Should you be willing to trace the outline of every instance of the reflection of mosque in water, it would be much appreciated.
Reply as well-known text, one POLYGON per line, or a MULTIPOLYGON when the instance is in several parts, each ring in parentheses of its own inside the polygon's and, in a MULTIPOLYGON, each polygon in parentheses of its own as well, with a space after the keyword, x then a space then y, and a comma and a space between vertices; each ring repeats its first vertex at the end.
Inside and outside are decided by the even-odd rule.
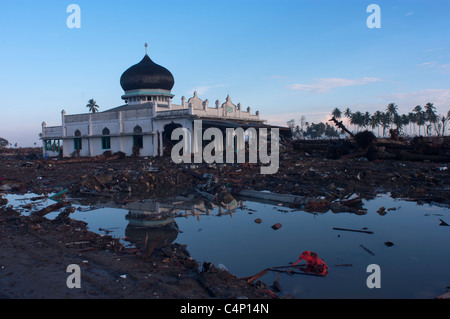
POLYGON ((217 209, 217 215, 232 215, 235 209, 243 206, 243 202, 234 200, 228 204, 221 206, 216 206, 208 201, 204 201, 193 196, 187 197, 177 197, 167 200, 154 200, 150 199, 126 203, 117 207, 130 211, 125 217, 129 222, 125 230, 125 235, 128 239, 130 243, 134 244, 137 248, 142 248, 148 246, 157 241, 156 247, 163 247, 169 245, 174 242, 178 235, 179 231, 175 218, 187 218, 194 215, 199 221, 202 215, 210 215, 213 211, 217 209))

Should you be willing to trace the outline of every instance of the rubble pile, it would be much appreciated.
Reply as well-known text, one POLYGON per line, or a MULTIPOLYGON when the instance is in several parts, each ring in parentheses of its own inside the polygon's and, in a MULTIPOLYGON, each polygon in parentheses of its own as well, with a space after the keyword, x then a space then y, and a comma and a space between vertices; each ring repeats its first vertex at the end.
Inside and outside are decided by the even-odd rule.
POLYGON ((31 192, 38 194, 65 193, 61 196, 81 198, 86 197, 120 202, 145 198, 166 197, 196 191, 209 200, 219 204, 230 202, 232 198, 247 190, 260 191, 302 197, 301 205, 295 205, 298 201, 289 204, 311 210, 326 210, 332 207, 337 208, 336 201, 342 201, 355 194, 362 198, 372 198, 378 194, 391 192, 392 196, 406 199, 437 202, 449 204, 448 193, 449 178, 448 161, 450 150, 450 141, 449 137, 429 138, 415 138, 407 141, 375 139, 371 134, 357 133, 353 139, 323 141, 299 140, 281 143, 278 173, 264 175, 260 173, 261 164, 238 163, 210 164, 176 164, 168 157, 142 158, 124 157, 119 154, 89 158, 72 158, 41 160, 29 160, 30 154, 21 154, 21 159, 11 160, 11 156, 0 156, 0 192, 16 193, 31 192))

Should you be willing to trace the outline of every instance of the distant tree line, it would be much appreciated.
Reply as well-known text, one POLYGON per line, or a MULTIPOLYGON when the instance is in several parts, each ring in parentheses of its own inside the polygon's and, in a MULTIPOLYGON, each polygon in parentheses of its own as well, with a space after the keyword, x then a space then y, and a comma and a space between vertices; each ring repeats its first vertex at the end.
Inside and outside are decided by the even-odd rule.
MULTIPOLYGON (((338 108, 334 108, 330 115, 339 121, 342 117, 343 124, 351 131, 356 133, 365 130, 370 130, 379 137, 385 137, 391 129, 396 129, 400 134, 412 136, 445 136, 448 130, 447 126, 450 120, 450 109, 445 115, 437 114, 436 109, 433 103, 428 103, 423 107, 419 105, 415 106, 412 111, 406 114, 398 114, 398 106, 394 103, 390 103, 386 108, 384 112, 378 110, 373 113, 357 111, 353 112, 347 107, 343 112, 338 108)), ((291 120, 287 122, 293 133, 294 138, 310 138, 335 137, 340 135, 335 129, 337 136, 329 127, 328 123, 309 124, 302 115, 299 126, 295 124, 295 120, 291 120)))
POLYGON ((338 130, 330 124, 321 122, 316 124, 317 123, 311 123, 307 122, 305 117, 302 115, 299 125, 296 125, 294 118, 287 122, 288 125, 292 132, 294 139, 300 139, 305 138, 309 139, 328 138, 338 138, 339 134, 338 130))

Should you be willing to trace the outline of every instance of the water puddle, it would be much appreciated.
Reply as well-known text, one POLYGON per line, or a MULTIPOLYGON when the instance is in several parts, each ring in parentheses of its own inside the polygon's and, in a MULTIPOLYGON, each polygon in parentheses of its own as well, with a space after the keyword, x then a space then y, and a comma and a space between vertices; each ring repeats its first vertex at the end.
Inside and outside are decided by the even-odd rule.
MULTIPOLYGON (((344 213, 310 213, 268 203, 244 200, 236 201, 226 207, 218 207, 192 197, 179 197, 165 201, 145 200, 121 204, 109 203, 101 207, 78 205, 71 218, 86 221, 92 231, 122 238, 127 245, 141 247, 146 238, 163 238, 167 242, 185 244, 192 257, 201 263, 205 261, 224 266, 232 273, 239 277, 252 276, 266 268, 287 265, 291 262, 295 262, 303 251, 314 251, 330 266, 326 277, 309 276, 270 272, 259 279, 271 286, 276 280, 283 294, 302 298, 433 298, 444 293, 450 284, 450 227, 444 224, 450 222, 450 209, 438 206, 392 199, 388 194, 362 201, 366 214, 344 213), (369 274, 366 267, 371 264, 380 265, 380 278, 381 288, 368 288, 366 282, 369 274), (277 223, 281 225, 277 230, 271 226, 277 223)), ((24 195, 5 195, 11 205, 21 210, 23 214, 29 214, 30 209, 36 210, 55 202, 47 199, 31 200, 39 195, 28 194, 24 195)), ((45 216, 51 219, 57 216, 57 211, 45 216)))

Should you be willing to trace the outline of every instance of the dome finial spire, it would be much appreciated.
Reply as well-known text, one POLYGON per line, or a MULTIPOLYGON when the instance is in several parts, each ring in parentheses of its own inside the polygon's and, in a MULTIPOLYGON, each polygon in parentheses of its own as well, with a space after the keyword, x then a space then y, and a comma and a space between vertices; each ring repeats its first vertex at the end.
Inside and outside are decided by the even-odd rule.
POLYGON ((147 56, 147 51, 148 45, 149 44, 145 43, 145 53, 147 56))

